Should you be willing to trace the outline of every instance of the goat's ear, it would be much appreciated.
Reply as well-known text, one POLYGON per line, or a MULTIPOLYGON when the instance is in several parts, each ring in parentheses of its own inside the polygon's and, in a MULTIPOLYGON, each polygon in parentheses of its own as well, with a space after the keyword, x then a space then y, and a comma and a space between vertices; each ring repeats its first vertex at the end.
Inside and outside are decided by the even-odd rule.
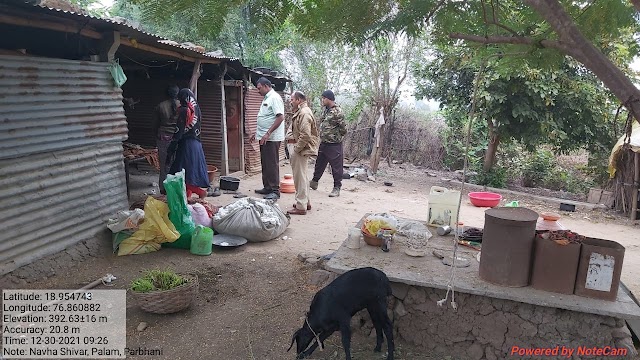
POLYGON ((289 348, 288 347, 287 352, 291 349, 293 345, 296 340, 298 335, 301 330, 302 329, 298 329, 293 335, 291 340, 291 344, 289 348))

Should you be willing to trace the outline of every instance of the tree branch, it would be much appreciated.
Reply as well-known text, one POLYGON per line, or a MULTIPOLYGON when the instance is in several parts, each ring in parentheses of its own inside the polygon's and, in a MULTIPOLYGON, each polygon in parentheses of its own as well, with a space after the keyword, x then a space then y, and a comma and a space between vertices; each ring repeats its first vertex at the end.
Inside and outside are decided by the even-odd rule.
POLYGON ((540 46, 546 48, 551 48, 559 50, 571 56, 582 56, 579 52, 575 51, 572 47, 565 43, 549 40, 542 40, 538 41, 532 38, 520 36, 489 36, 485 37, 476 35, 456 33, 452 33, 448 36, 453 39, 460 39, 485 44, 510 44, 519 45, 540 46))
POLYGON ((633 5, 639 13, 640 11, 640 0, 631 0, 631 1, 633 5))

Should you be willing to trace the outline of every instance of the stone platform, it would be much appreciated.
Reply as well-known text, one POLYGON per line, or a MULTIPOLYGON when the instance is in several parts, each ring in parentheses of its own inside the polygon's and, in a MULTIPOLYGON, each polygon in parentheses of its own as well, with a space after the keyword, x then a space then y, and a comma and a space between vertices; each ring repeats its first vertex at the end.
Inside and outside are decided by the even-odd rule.
MULTIPOLYGON (((602 349, 624 352, 628 355, 618 358, 633 358, 636 354, 629 331, 624 320, 640 320, 640 307, 623 291, 619 291, 615 302, 541 291, 529 287, 513 288, 497 286, 481 280, 478 275, 479 263, 476 259, 478 251, 460 246, 458 250, 458 257, 469 259, 470 267, 455 269, 455 298, 458 310, 451 309, 451 295, 444 306, 438 306, 436 301, 444 299, 452 268, 443 264, 442 260, 432 255, 434 249, 446 256, 452 254, 453 236, 434 236, 429 240, 429 249, 426 257, 410 257, 404 253, 404 245, 395 240, 390 252, 382 252, 380 248, 367 245, 362 240, 360 249, 349 249, 343 244, 325 266, 330 271, 342 273, 355 268, 370 266, 384 271, 392 282, 393 298, 390 303, 395 329, 398 336, 433 353, 460 359, 501 359, 522 357, 512 353, 516 346, 522 349, 537 348, 567 350, 565 354, 558 353, 557 358, 595 358, 588 351, 602 349)), ((364 324, 364 329, 370 332, 370 326, 364 324)), ((555 355, 543 357, 549 359, 555 355)))

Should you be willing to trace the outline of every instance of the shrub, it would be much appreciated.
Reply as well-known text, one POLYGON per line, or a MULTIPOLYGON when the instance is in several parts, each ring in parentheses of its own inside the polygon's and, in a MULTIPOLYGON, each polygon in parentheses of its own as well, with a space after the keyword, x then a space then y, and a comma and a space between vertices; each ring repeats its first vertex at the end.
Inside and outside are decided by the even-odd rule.
POLYGON ((502 188, 506 187, 507 181, 507 172, 504 167, 494 166, 490 171, 486 172, 483 170, 478 171, 478 175, 476 175, 475 180, 476 184, 492 187, 498 188, 502 188))
POLYGON ((528 187, 534 187, 543 186, 549 174, 556 166, 554 155, 549 150, 537 150, 537 151, 524 159, 521 170, 523 186, 528 187))

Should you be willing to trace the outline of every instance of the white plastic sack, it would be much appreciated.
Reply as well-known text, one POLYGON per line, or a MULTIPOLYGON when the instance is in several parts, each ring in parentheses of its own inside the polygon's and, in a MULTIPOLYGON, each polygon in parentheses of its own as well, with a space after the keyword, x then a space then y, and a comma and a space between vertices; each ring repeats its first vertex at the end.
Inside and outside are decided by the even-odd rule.
POLYGON ((144 210, 140 209, 131 210, 121 211, 117 213, 116 218, 109 219, 107 226, 113 233, 116 233, 125 230, 133 230, 137 229, 139 225, 144 219, 144 210))
POLYGON ((266 200, 253 198, 243 198, 235 202, 219 209, 214 216, 212 221, 214 230, 219 233, 240 236, 246 238, 250 242, 264 242, 279 237, 286 229, 290 223, 288 216, 282 211, 276 203, 270 200, 266 200))
POLYGON ((189 204, 187 206, 189 210, 196 225, 201 225, 206 227, 211 228, 212 221, 207 212, 206 208, 202 204, 198 203, 194 203, 193 205, 189 204))

